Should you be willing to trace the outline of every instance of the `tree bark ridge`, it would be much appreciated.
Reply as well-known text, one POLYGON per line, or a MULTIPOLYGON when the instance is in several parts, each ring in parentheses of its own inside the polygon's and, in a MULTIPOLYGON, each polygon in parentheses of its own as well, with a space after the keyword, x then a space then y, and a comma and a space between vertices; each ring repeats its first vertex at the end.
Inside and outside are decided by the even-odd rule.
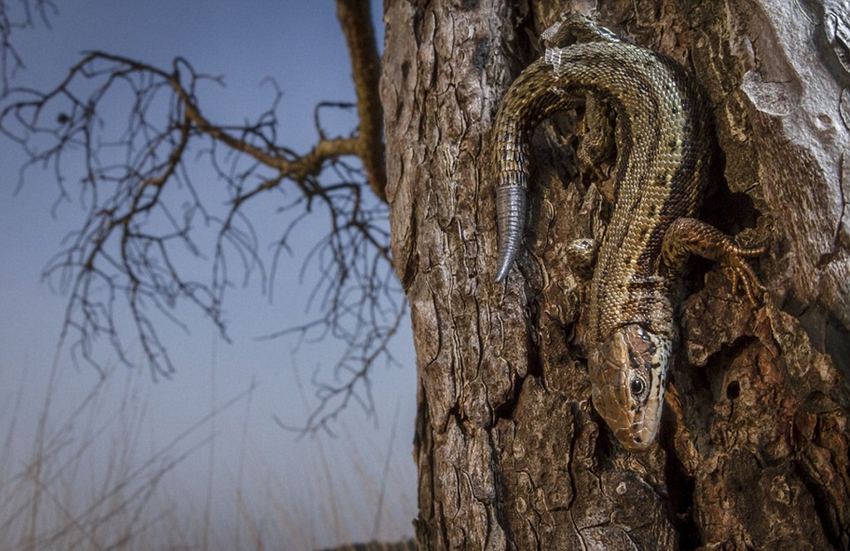
POLYGON ((386 3, 387 32, 381 92, 386 115, 388 191, 394 262, 411 304, 419 375, 419 406, 415 455, 420 475, 417 538, 422 549, 850 549, 849 413, 850 391, 838 355, 848 343, 847 229, 842 187, 843 152, 850 149, 838 102, 845 78, 819 62, 810 80, 799 71, 818 55, 815 26, 795 20, 794 8, 775 1, 730 0, 724 12, 717 4, 688 1, 604 2, 595 18, 639 42, 671 56, 695 73, 713 105, 719 148, 702 217, 748 243, 770 246, 757 269, 770 290, 764 305, 754 309, 743 296, 734 296, 723 268, 695 262, 685 278, 677 311, 680 341, 658 444, 642 455, 625 453, 592 409, 584 354, 573 338, 584 302, 584 281, 564 264, 564 248, 574 238, 600 234, 605 225, 605 200, 613 182, 578 172, 573 153, 581 125, 581 112, 556 118, 536 131, 527 246, 505 285, 492 284, 496 258, 494 188, 488 172, 489 129, 499 98, 522 67, 540 54, 533 38, 574 3, 484 0, 386 3), (806 51, 792 49, 795 39, 806 51))

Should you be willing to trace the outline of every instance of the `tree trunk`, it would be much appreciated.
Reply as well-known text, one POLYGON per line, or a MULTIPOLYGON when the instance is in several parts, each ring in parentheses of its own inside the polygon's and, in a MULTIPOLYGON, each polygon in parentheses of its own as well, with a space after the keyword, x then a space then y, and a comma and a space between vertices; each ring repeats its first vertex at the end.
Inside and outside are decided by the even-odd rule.
POLYGON ((419 516, 414 523, 420 549, 850 549, 850 337, 850 209, 844 202, 850 195, 850 36, 846 4, 780 0, 648 0, 604 2, 595 20, 675 59, 694 73, 714 107, 717 143, 712 182, 700 216, 728 233, 766 240, 769 251, 753 264, 768 289, 764 304, 755 309, 740 293, 735 296, 721 267, 692 261, 678 305, 679 342, 658 442, 643 454, 626 453, 593 410, 584 354, 572 335, 584 305, 584 281, 562 261, 566 243, 598 233, 605 185, 574 173, 565 121, 543 124, 535 134, 530 219, 525 248, 506 284, 493 284, 497 250, 493 177, 489 173, 490 128, 500 96, 522 68, 541 54, 536 37, 568 8, 589 13, 584 2, 481 0, 385 0, 387 29, 382 81, 393 252, 397 270, 410 301, 418 361, 419 403, 414 454, 419 468, 419 516))

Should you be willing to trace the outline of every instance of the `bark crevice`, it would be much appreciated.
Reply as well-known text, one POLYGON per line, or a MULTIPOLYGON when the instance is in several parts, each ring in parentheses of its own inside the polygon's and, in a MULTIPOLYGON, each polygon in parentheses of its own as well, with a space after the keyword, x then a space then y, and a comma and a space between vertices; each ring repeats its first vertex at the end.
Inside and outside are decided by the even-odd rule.
POLYGON ((530 224, 518 267, 501 286, 493 283, 496 255, 494 192, 486 146, 496 105, 518 71, 517 62, 539 56, 533 38, 562 12, 583 2, 515 2, 488 0, 460 4, 450 0, 415 3, 386 0, 387 40, 382 84, 387 130, 387 155, 394 258, 412 304, 422 401, 419 426, 420 512, 416 536, 424 549, 739 549, 748 548, 849 549, 850 503, 850 367, 840 359, 850 357, 850 287, 846 286, 850 240, 834 235, 844 209, 837 168, 850 139, 833 101, 842 91, 820 61, 809 36, 818 30, 781 0, 729 0, 724 6, 691 0, 606 3, 598 18, 605 24, 684 63, 693 71, 713 105, 718 154, 710 174, 715 184, 704 202, 703 219, 745 240, 744 244, 769 246, 754 267, 770 292, 756 308, 733 290, 722 266, 690 263, 676 307, 680 338, 659 443, 640 456, 623 451, 592 407, 584 357, 566 329, 579 326, 586 299, 581 279, 564 262, 565 245, 576 238, 604 234, 611 186, 594 178, 587 187, 573 167, 580 120, 545 125, 533 138, 530 224), (470 473, 471 493, 456 485, 458 472, 470 473))

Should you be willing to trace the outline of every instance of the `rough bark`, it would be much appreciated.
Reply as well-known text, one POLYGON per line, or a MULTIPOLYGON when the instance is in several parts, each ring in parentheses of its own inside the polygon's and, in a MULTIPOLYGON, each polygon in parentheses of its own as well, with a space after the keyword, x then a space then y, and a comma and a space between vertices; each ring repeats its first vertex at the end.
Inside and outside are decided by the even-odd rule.
POLYGON ((843 5, 769 0, 601 2, 594 13, 583 3, 491 0, 385 1, 387 30, 381 89, 386 118, 387 164, 393 253, 398 273, 411 303, 419 376, 419 410, 414 451, 419 470, 419 514, 415 532, 421 549, 850 549, 850 237, 845 196, 850 196, 850 92, 847 8, 843 5), (756 310, 733 293, 721 268, 697 261, 685 278, 679 309, 680 343, 658 444, 642 455, 626 453, 593 411, 583 353, 572 337, 583 306, 583 280, 563 262, 563 247, 573 239, 594 234, 603 222, 605 183, 575 172, 568 116, 536 132, 534 188, 527 246, 506 285, 493 284, 496 250, 493 180, 487 175, 489 130, 499 97, 524 65, 540 54, 536 38, 564 9, 581 10, 643 44, 672 56, 695 73, 714 106, 717 142, 712 184, 701 216, 729 233, 766 241, 769 250, 755 265, 770 293, 756 310))

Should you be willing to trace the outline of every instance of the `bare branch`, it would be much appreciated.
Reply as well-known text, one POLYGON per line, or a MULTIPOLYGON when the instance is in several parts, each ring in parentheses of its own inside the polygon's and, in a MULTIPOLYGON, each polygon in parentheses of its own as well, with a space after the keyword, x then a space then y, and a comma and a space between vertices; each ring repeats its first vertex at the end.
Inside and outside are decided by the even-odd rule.
POLYGON ((358 154, 363 162, 372 192, 383 201, 386 201, 386 178, 383 139, 383 111, 379 96, 380 62, 371 17, 370 0, 337 0, 337 15, 347 42, 352 66, 352 73, 357 99, 359 127, 358 154))
POLYGON ((9 89, 9 82, 17 72, 25 67, 23 59, 18 52, 12 41, 13 32, 35 27, 38 19, 46 27, 50 28, 50 17, 58 14, 58 8, 52 0, 18 0, 14 3, 10 0, 0 0, 0 96, 5 96, 9 89))
POLYGON ((203 313, 228 340, 224 308, 226 291, 238 280, 245 286, 256 273, 263 292, 271 296, 284 253, 292 252, 295 233, 304 221, 319 216, 328 222, 326 234, 318 236, 302 264, 302 282, 309 267, 314 280, 309 306, 316 318, 300 326, 279 331, 276 335, 296 332, 306 341, 332 337, 346 345, 330 379, 318 386, 319 407, 308 420, 309 428, 324 427, 352 399, 371 411, 368 370, 381 358, 393 363, 388 344, 405 315, 406 305, 390 260, 380 107, 377 94, 378 63, 368 1, 338 1, 340 20, 349 45, 356 88, 359 130, 343 136, 328 136, 321 126, 318 112, 323 109, 350 109, 352 104, 326 101, 316 107, 317 142, 308 152, 300 155, 278 142, 277 110, 282 94, 276 86, 270 107, 254 120, 233 126, 212 121, 198 105, 199 88, 222 83, 220 78, 196 72, 187 60, 177 57, 169 70, 121 56, 98 51, 88 53, 52 91, 12 89, 0 114, 0 132, 20 144, 30 158, 21 171, 21 181, 31 168, 52 169, 59 191, 57 205, 77 196, 87 215, 81 227, 66 237, 62 249, 46 266, 43 277, 69 295, 61 341, 70 340, 73 356, 99 367, 97 341, 104 339, 126 364, 127 336, 135 334, 154 375, 169 376, 174 370, 158 325, 164 321, 187 331, 179 310, 187 305, 203 313), (267 204, 276 200, 285 226, 268 259, 261 253, 262 245, 252 223, 250 208, 267 204), (221 184, 197 186, 195 168, 210 165, 221 184), (199 265, 212 269, 208 279, 197 277, 199 265))

